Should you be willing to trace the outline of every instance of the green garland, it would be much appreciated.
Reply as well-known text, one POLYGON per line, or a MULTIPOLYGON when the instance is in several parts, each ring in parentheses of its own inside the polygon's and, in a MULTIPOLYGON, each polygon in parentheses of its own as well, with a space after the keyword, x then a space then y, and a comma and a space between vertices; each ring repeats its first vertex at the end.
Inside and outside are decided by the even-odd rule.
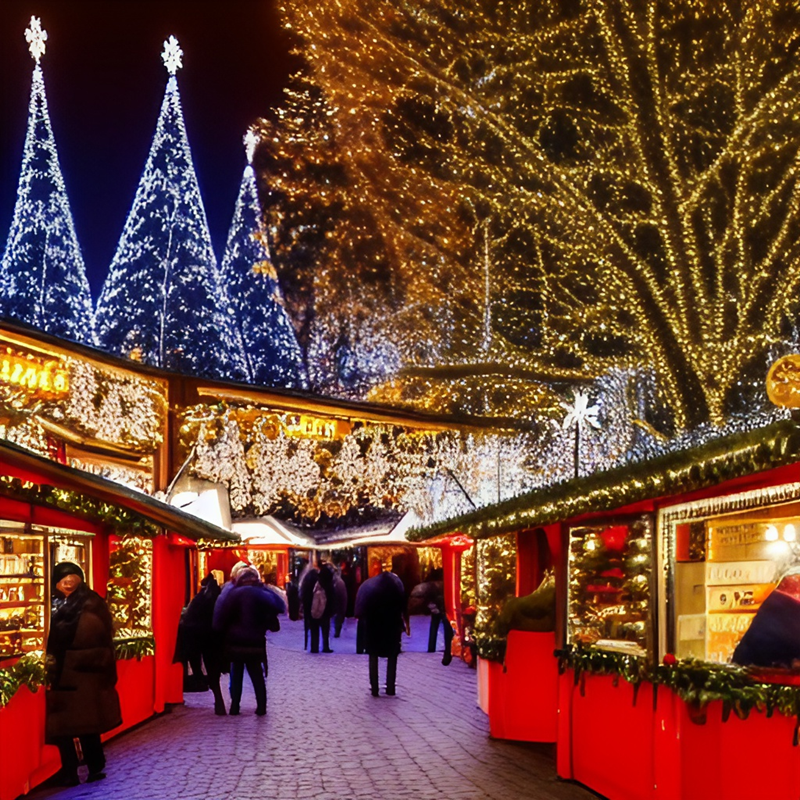
POLYGON ((492 538, 502 534, 566 520, 583 514, 610 511, 636 502, 683 494, 796 461, 800 452, 800 427, 792 420, 783 420, 769 426, 716 439, 698 447, 667 454, 648 461, 637 462, 538 489, 498 503, 482 507, 468 514, 410 530, 406 535, 410 541, 419 542, 456 531, 476 539, 492 538))
POLYGON ((8 668, 0 668, 0 708, 5 706, 22 686, 26 686, 33 692, 45 683, 44 654, 40 651, 33 651, 24 655, 12 666, 8 668))
POLYGON ((149 520, 129 510, 80 493, 47 485, 25 483, 19 479, 0 475, 0 494, 18 500, 38 505, 54 507, 90 520, 112 526, 116 533, 142 536, 153 538, 159 534, 159 527, 149 520))
MULTIPOLYGON (((22 655, 15 664, 7 668, 0 668, 0 708, 6 706, 21 687, 26 686, 33 692, 46 683, 46 676, 44 664, 44 655, 42 651, 34 651, 22 655)), ((115 650, 117 660, 126 660, 134 658, 140 661, 142 657, 154 654, 155 650, 154 638, 150 636, 131 639, 114 640, 115 650)))
POLYGON ((146 636, 144 637, 138 637, 122 639, 115 639, 114 643, 117 660, 125 660, 134 659, 141 660, 143 657, 155 654, 155 641, 153 636, 146 636))
MULTIPOLYGON (((654 692, 659 684, 668 687, 696 712, 701 712, 710 702, 722 701, 722 720, 726 722, 731 713, 745 720, 753 709, 763 712, 770 718, 776 710, 788 717, 798 717, 794 740, 797 746, 800 729, 800 686, 764 683, 758 681, 751 670, 741 666, 712 664, 694 659, 681 660, 669 665, 663 664, 651 665, 645 659, 590 647, 574 647, 569 645, 555 653, 559 660, 559 669, 562 674, 568 668, 574 670, 575 683, 579 685, 583 673, 618 676, 635 686, 634 703, 640 684, 645 681, 654 685, 654 692)), ((692 718, 701 725, 705 720, 704 714, 695 714, 692 718)))

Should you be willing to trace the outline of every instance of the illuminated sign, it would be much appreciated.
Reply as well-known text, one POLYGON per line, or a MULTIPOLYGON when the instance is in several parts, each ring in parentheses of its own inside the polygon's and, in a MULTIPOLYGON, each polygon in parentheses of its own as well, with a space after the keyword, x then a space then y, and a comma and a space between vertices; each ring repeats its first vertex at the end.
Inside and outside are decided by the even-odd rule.
POLYGON ((302 414, 287 415, 284 419, 284 427, 288 435, 312 438, 317 438, 331 440, 336 438, 339 427, 336 420, 326 419, 322 419, 308 415, 302 414))
POLYGON ((34 393, 53 394, 66 394, 69 390, 69 374, 60 361, 39 359, 32 355, 25 355, 14 352, 7 348, 5 353, 0 356, 0 382, 21 387, 34 393))

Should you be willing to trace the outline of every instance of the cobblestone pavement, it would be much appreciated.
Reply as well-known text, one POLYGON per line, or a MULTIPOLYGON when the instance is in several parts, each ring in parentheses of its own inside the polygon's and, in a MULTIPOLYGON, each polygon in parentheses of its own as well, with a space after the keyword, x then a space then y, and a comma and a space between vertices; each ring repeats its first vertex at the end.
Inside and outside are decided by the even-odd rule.
MULTIPOLYGON (((440 655, 426 653, 428 618, 414 618, 411 638, 404 637, 404 651, 398 662, 397 696, 373 698, 368 691, 367 656, 355 655, 355 621, 348 620, 341 639, 331 639, 334 654, 311 654, 303 651, 303 624, 282 619, 282 631, 269 635, 268 716, 255 717, 255 700, 247 675, 240 717, 215 717, 210 693, 186 694, 186 703, 107 743, 107 780, 68 789, 38 789, 30 796, 35 800, 257 800, 265 798, 334 800, 364 798, 372 800, 474 800, 485 799, 586 800, 597 796, 576 784, 559 781, 547 747, 489 739, 487 718, 476 705, 476 673, 458 659, 443 667, 440 655)), ((381 681, 386 664, 381 660, 381 681)))

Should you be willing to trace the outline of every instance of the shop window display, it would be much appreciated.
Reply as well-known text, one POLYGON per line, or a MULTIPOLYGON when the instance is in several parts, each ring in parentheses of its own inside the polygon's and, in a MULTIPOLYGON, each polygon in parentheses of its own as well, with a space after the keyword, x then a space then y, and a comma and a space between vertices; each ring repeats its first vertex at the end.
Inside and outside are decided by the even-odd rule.
POLYGON ((588 645, 646 657, 652 650, 651 579, 652 551, 652 523, 648 515, 612 525, 590 525, 571 528, 569 532, 569 576, 568 637, 571 644, 588 645))
POLYGON ((43 650, 50 614, 44 612, 49 598, 49 583, 47 579, 56 563, 70 561, 79 565, 88 575, 86 537, 67 530, 27 525, 10 521, 0 521, 0 660, 15 658, 26 653, 43 650))
POLYGON ((113 617, 115 630, 115 639, 134 639, 152 636, 151 588, 152 584, 152 540, 136 537, 123 537, 112 540, 110 552, 110 564, 107 601, 113 617))
POLYGON ((677 657, 763 668, 792 668, 800 665, 800 501, 767 505, 771 496, 778 496, 790 487, 773 487, 762 494, 754 492, 712 503, 687 506, 682 513, 667 515, 664 525, 667 555, 671 556, 674 608, 669 620, 671 640, 664 643, 665 648, 673 647, 677 657))

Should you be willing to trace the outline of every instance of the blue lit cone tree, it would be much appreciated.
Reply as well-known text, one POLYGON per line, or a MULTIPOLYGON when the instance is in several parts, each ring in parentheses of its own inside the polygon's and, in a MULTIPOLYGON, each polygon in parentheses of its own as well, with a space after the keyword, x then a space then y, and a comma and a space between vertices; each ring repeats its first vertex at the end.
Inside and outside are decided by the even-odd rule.
POLYGON ((175 37, 169 37, 162 56, 170 75, 149 156, 96 309, 98 337, 103 347, 116 354, 136 358, 161 368, 210 377, 243 380, 247 377, 239 339, 217 267, 184 124, 176 75, 182 54, 175 37))
POLYGON ((285 309, 276 272, 270 260, 266 232, 262 223, 262 214, 252 162, 253 152, 258 140, 257 135, 251 131, 245 138, 248 163, 245 168, 222 263, 222 277, 233 307, 241 338, 250 382, 264 385, 292 388, 305 388, 307 384, 302 353, 292 324, 285 309))
POLYGON ((25 34, 35 65, 32 82, 27 130, 14 214, 2 262, 0 285, 2 289, 2 313, 63 338, 94 345, 94 328, 91 296, 60 167, 48 110, 42 69, 39 62, 44 53, 47 36, 38 18, 33 17, 25 34))

